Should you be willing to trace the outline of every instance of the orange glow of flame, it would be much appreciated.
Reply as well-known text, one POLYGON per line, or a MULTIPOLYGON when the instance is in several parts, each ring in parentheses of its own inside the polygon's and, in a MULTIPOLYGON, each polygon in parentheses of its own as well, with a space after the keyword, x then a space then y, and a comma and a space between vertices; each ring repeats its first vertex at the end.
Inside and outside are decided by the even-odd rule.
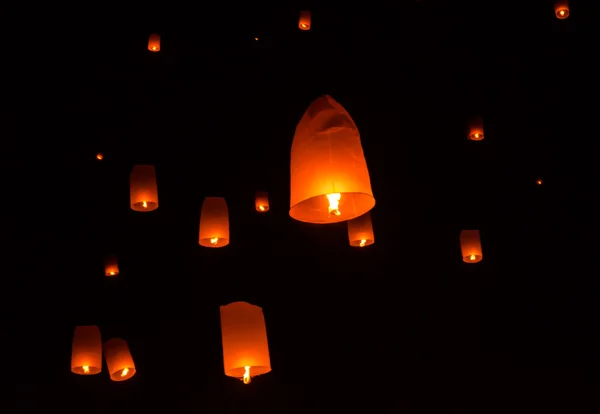
POLYGON ((153 46, 152 49, 154 51, 156 51, 157 47, 155 46, 153 46))
POLYGON ((265 211, 265 207, 261 205, 260 207, 259 205, 259 209, 262 211, 265 211))
POLYGON ((142 207, 145 208, 147 208, 147 202, 145 201, 142 202, 142 207))
POLYGON ((303 23, 300 25, 304 28, 308 27, 307 26, 307 25, 303 23))
POLYGON ((128 374, 129 370, 128 368, 124 368, 121 374, 121 377, 125 377, 128 374))
POLYGON ((326 196, 329 202, 329 205, 328 209, 330 214, 333 214, 338 216, 342 214, 341 213, 339 209, 339 203, 341 198, 341 194, 339 193, 330 193, 332 194, 327 194, 326 196))
POLYGON ((544 182, 540 179, 538 179, 536 182, 536 184, 540 185, 544 182))
POLYGON ((248 384, 251 382, 250 371, 250 366, 245 366, 245 371, 243 375, 243 382, 244 384, 248 384))
POLYGON ((563 16, 565 15, 565 11, 564 10, 560 10, 559 13, 562 17, 563 16))
POLYGON ((254 40, 257 41, 260 39, 257 37, 255 37, 254 40))
POLYGON ((89 366, 84 366, 82 367, 84 372, 85 374, 86 372, 86 374, 90 372, 89 366))
POLYGON ((473 261, 476 259, 476 255, 472 254, 471 256, 470 254, 470 260, 473 261))
POLYGON ((216 245, 219 239, 218 237, 214 237, 216 238, 211 238, 210 241, 211 244, 216 245))
POLYGON ((361 239, 360 242, 359 246, 362 247, 364 247, 366 244, 366 239, 361 239))
POLYGON ((116 272, 112 271, 108 273, 111 275, 115 275, 115 273, 116 272))
POLYGON ((96 156, 96 157, 98 160, 102 160, 103 159, 103 155, 102 153, 98 153, 96 156))

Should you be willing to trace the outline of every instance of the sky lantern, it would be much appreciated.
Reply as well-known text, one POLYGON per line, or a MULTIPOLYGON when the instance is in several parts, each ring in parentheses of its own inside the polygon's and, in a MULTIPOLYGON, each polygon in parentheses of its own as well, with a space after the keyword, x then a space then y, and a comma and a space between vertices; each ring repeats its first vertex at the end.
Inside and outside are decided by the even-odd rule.
POLYGON ((149 38, 148 45, 148 50, 154 52, 159 52, 160 50, 160 35, 156 34, 151 34, 149 38))
POLYGON ((262 308, 245 302, 236 302, 220 307, 222 338, 225 376, 241 379, 246 384, 250 383, 252 377, 268 373, 271 369, 266 327, 262 308))
POLYGON ((297 125, 292 145, 290 170, 291 174, 290 203, 290 216, 299 221, 320 224, 334 223, 349 220, 364 214, 374 207, 375 201, 372 192, 369 173, 362 147, 358 129, 347 111, 330 96, 324 95, 312 102, 297 125))
POLYGON ((97 152, 96 158, 99 160, 103 160, 104 156, 103 157, 103 153, 99 152, 98 154, 97 152))
POLYGON ((469 126, 468 139, 474 141, 480 141, 484 139, 483 120, 481 117, 477 117, 470 120, 469 126))
POLYGON ((229 245, 229 225, 228 208, 225 199, 220 197, 206 197, 203 203, 201 211, 199 233, 199 242, 200 246, 217 248, 229 245))
POLYGON ((463 257, 463 261, 467 263, 477 263, 481 261, 483 257, 479 230, 462 230, 460 236, 461 252, 463 257))
POLYGON ((300 13, 299 22, 298 27, 299 25, 300 30, 306 31, 310 30, 311 26, 311 12, 309 11, 301 11, 300 13))
POLYGON ((147 212, 155 210, 158 208, 158 193, 157 189, 155 168, 151 165, 135 165, 130 176, 130 202, 132 211, 147 212))
POLYGON ((374 243, 374 234, 370 214, 369 212, 363 215, 348 221, 348 234, 350 245, 354 247, 364 247, 374 243))
POLYGON ((118 262, 117 257, 116 255, 110 255, 105 258, 105 275, 109 277, 115 276, 119 274, 118 262))
POLYGON ((265 212, 269 210, 269 201, 268 194, 267 192, 257 191, 255 197, 255 207, 257 211, 261 212, 265 212))
POLYGON ((71 372, 81 375, 91 375, 100 373, 102 369, 102 342, 99 327, 93 326, 78 326, 75 328, 72 345, 71 372))
POLYGON ((116 381, 124 381, 134 376, 136 372, 135 366, 128 346, 125 340, 118 338, 113 338, 104 343, 104 354, 111 380, 116 381))
POLYGON ((569 1, 567 0, 557 0, 555 4, 555 8, 554 8, 556 16, 559 19, 564 19, 568 18, 570 13, 569 6, 569 1))

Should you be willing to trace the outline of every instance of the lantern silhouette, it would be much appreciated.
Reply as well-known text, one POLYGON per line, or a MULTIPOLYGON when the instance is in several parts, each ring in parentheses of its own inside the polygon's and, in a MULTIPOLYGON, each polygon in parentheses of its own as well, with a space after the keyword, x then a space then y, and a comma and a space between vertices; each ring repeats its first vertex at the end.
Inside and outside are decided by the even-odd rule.
POLYGON ((229 245, 229 227, 228 208, 224 198, 216 197, 206 197, 203 203, 201 211, 199 233, 199 242, 200 246, 217 248, 229 245))
POLYGON ((265 212, 269 210, 269 202, 268 193, 259 191, 260 192, 256 192, 255 199, 255 207, 257 211, 261 212, 265 212))
POLYGON ((252 377, 265 374, 271 371, 268 343, 265 323, 262 308, 245 302, 236 302, 220 307, 222 338, 225 376, 242 379, 245 384, 249 383, 252 377))
POLYGON ((132 211, 147 212, 155 210, 158 208, 158 193, 157 189, 155 168, 151 165, 135 165, 130 176, 130 202, 132 211))
POLYGON ((370 214, 369 212, 363 215, 348 221, 348 234, 350 245, 354 247, 364 247, 374 243, 374 234, 370 214))
POLYGON ((468 139, 474 141, 480 141, 484 139, 483 121, 481 117, 476 117, 471 120, 469 126, 468 139))
POLYGON ((364 214, 374 207, 375 201, 372 192, 369 174, 361 143, 358 129, 347 111, 330 96, 325 95, 312 102, 297 125, 292 145, 290 170, 291 174, 290 203, 290 216, 298 221, 321 224, 334 223, 349 220, 364 214))
POLYGON ((481 261, 483 257, 479 230, 462 230, 460 236, 461 251, 464 262, 469 263, 477 263, 481 261))
POLYGON ((118 262, 117 257, 116 255, 110 255, 105 258, 105 275, 109 277, 115 276, 119 274, 118 262))
POLYGON ((568 0, 558 0, 557 2, 556 0, 554 11, 555 9, 555 14, 558 19, 564 19, 568 18, 570 13, 568 0))
POLYGON ((100 329, 96 326, 76 326, 74 333, 72 347, 71 372, 81 375, 91 375, 100 373, 102 369, 102 343, 100 329))
POLYGON ((149 38, 148 45, 148 50, 154 52, 159 52, 160 50, 160 35, 156 34, 151 34, 149 38))
POLYGON ((311 26, 311 12, 309 11, 301 11, 300 14, 298 26, 299 26, 300 30, 306 31, 310 30, 311 26))
POLYGON ((128 379, 135 375, 136 371, 134 363, 128 346, 125 340, 118 338, 113 338, 104 343, 104 354, 111 380, 116 381, 123 381, 128 379))

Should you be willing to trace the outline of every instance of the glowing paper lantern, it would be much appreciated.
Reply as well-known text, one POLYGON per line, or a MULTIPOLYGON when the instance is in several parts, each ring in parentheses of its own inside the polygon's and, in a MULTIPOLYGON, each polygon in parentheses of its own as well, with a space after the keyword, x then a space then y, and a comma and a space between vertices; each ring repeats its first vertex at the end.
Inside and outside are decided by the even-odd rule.
POLYGON ((311 12, 309 11, 301 11, 300 13, 299 22, 298 27, 299 25, 300 30, 306 31, 310 30, 311 26, 311 12))
POLYGON ((461 251, 464 262, 469 263, 477 263, 481 261, 483 257, 479 230, 462 230, 460 236, 461 251))
POLYGON ((369 212, 363 215, 348 221, 348 234, 350 245, 354 247, 362 247, 370 245, 374 243, 374 234, 370 214, 369 212))
POLYGON ((158 208, 158 193, 157 189, 155 168, 151 165, 135 165, 130 176, 130 203, 132 211, 147 212, 155 210, 158 208))
POLYGON ((259 191, 260 192, 256 192, 255 199, 255 207, 257 211, 261 212, 265 212, 269 210, 269 202, 268 193, 259 191))
POLYGON ((220 307, 224 366, 225 375, 231 377, 242 379, 245 384, 249 383, 252 377, 264 374, 271 371, 269 352, 266 329, 262 308, 245 302, 235 302, 228 305, 220 307))
POLYGON ((81 375, 91 375, 100 373, 102 369, 102 343, 100 329, 96 326, 76 326, 74 333, 72 347, 71 372, 81 375))
POLYGON ((202 205, 199 231, 199 242, 200 246, 217 248, 229 245, 229 227, 228 208, 224 198, 216 197, 206 197, 202 205))
POLYGON ((105 262, 105 275, 110 277, 115 276, 119 274, 119 271, 117 257, 116 255, 110 255, 106 257, 105 262))
POLYGON ((149 38, 148 45, 148 50, 154 52, 159 52, 160 50, 160 35, 155 34, 151 34, 149 38))
POLYGON ((128 379, 135 375, 136 371, 134 363, 128 346, 125 340, 118 338, 113 338, 104 343, 104 354, 111 380, 116 381, 123 381, 128 379))
POLYGON ((558 19, 564 19, 568 18, 570 13, 569 6, 569 1, 567 0, 558 0, 557 2, 556 0, 554 11, 555 9, 555 14, 558 19))
POLYGON ((472 119, 469 125, 468 139, 474 141, 480 141, 484 139, 483 120, 479 117, 472 119))
POLYGON ((325 95, 314 101, 305 112, 296 129, 291 149, 291 179, 290 216, 298 221, 322 224, 341 222, 363 215, 374 207, 375 201, 372 192, 369 173, 363 152, 358 129, 347 111, 338 103, 329 96, 325 95))

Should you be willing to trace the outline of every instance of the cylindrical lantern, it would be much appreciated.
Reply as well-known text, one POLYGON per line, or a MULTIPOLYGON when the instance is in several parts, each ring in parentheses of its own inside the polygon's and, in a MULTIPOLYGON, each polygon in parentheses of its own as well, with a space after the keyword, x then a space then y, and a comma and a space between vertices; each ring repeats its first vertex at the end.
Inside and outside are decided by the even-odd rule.
POLYGON ((269 202, 268 193, 266 192, 258 191, 260 192, 256 192, 255 199, 255 207, 257 211, 261 212, 265 212, 269 210, 269 202))
POLYGON ((82 375, 90 375, 100 373, 102 369, 102 343, 100 329, 96 326, 76 326, 74 333, 72 347, 71 372, 82 375))
POLYGON ((369 173, 363 152, 358 129, 347 111, 330 96, 325 95, 312 102, 297 126, 293 140, 291 152, 291 161, 290 216, 299 221, 320 224, 334 223, 349 220, 364 214, 374 207, 375 201, 372 192, 369 173))
POLYGON ((110 255, 105 258, 105 275, 110 277, 115 276, 119 274, 118 262, 117 257, 116 255, 110 255))
POLYGON ((153 52, 157 52, 160 51, 160 35, 156 34, 151 34, 149 38, 148 45, 148 50, 153 52))
POLYGON ((199 233, 199 245, 206 247, 213 247, 215 248, 227 246, 229 243, 229 227, 228 208, 224 198, 216 197, 206 197, 203 203, 201 211, 199 233))
POLYGON ((479 230, 462 230, 460 236, 461 251, 464 262, 469 263, 477 263, 481 261, 483 257, 482 254, 482 249, 479 230))
POLYGON ((224 306, 220 307, 224 364, 225 375, 241 379, 245 384, 249 383, 252 377, 270 372, 271 368, 265 321, 262 308, 245 302, 235 302, 224 306))
POLYGON ((480 141, 484 139, 483 121, 481 117, 476 117, 471 120, 469 124, 468 139, 474 141, 480 141))
POLYGON ((348 221, 348 234, 350 245, 354 247, 362 247, 370 245, 374 243, 374 234, 370 214, 369 212, 363 215, 348 221))
POLYGON ((310 30, 311 26, 311 12, 309 11, 301 11, 300 13, 299 22, 299 26, 300 30, 306 31, 310 30))
POLYGON ((125 340, 118 338, 113 338, 104 343, 104 354, 111 380, 116 381, 123 381, 128 379, 135 375, 136 371, 134 363, 128 346, 125 340))
POLYGON ((158 208, 158 193, 157 189, 155 168, 151 165, 135 165, 130 176, 130 199, 131 209, 135 211, 144 212, 152 211, 158 208))
POLYGON ((554 8, 556 16, 559 19, 564 19, 568 18, 570 13, 568 0, 557 0, 555 4, 555 8, 554 8))

